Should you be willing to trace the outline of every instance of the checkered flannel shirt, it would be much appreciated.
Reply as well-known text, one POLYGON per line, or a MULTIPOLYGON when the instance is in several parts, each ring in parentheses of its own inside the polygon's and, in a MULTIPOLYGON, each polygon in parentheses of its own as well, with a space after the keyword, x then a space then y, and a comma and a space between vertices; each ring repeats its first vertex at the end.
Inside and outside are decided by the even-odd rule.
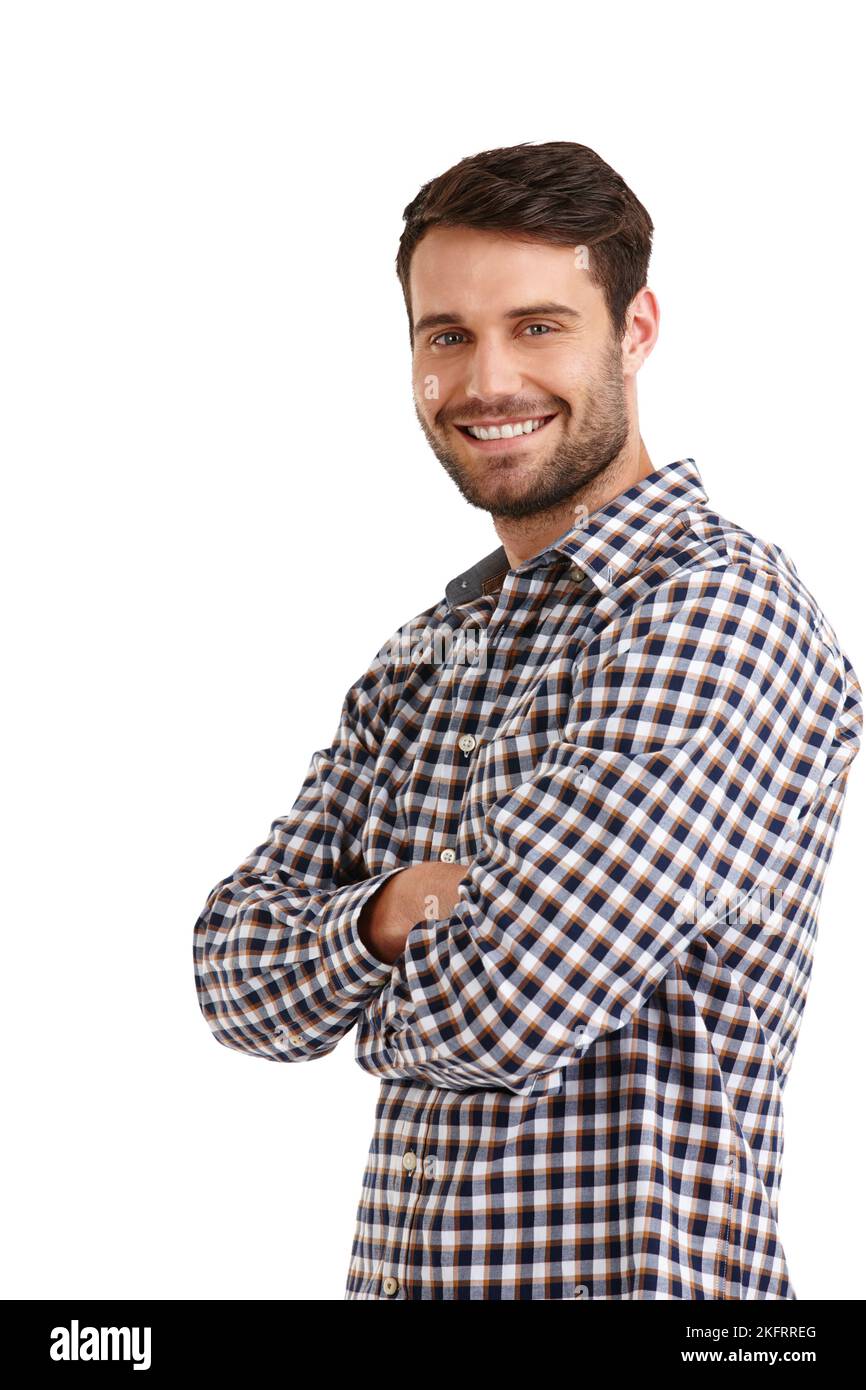
POLYGON ((316 752, 294 807, 237 869, 213 888, 194 929, 194 966, 200 1008, 223 1045, 273 1061, 297 1062, 326 1055, 353 1027, 358 1064, 381 1081, 345 1289, 345 1299, 797 1299, 778 1230, 785 1085, 806 1000, 822 887, 862 726, 861 687, 830 625, 785 553, 711 510, 693 459, 661 467, 586 517, 535 557, 510 568, 502 547, 447 584, 445 598, 398 630, 346 695, 332 746, 316 752), (453 913, 440 915, 431 901, 393 966, 378 961, 357 936, 362 905, 390 875, 422 859, 467 863, 453 913))

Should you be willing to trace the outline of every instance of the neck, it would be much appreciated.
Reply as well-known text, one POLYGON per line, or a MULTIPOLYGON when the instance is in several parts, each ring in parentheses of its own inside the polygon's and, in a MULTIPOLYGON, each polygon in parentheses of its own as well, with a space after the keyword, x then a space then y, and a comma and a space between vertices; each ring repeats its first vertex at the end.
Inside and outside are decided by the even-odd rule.
POLYGON ((517 519, 494 517, 494 526, 508 558, 509 566, 513 567, 538 554, 573 525, 576 507, 583 506, 588 514, 602 507, 613 498, 653 472, 653 467, 642 438, 638 437, 636 447, 628 448, 599 475, 561 504, 538 515, 517 519))

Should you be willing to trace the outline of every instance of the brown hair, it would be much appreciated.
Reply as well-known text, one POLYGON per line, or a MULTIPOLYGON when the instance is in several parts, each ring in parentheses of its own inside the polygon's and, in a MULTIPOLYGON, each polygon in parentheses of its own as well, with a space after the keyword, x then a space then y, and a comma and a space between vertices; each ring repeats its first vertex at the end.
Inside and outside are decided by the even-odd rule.
POLYGON ((427 231, 436 226, 477 228, 550 244, 587 247, 589 278, 602 289, 617 338, 625 332, 627 308, 635 295, 646 283, 653 231, 652 219, 621 177, 589 147, 564 140, 538 144, 528 143, 486 151, 464 159, 422 187, 403 212, 405 224, 395 262, 409 316, 410 340, 413 336, 409 270, 413 251, 427 231))

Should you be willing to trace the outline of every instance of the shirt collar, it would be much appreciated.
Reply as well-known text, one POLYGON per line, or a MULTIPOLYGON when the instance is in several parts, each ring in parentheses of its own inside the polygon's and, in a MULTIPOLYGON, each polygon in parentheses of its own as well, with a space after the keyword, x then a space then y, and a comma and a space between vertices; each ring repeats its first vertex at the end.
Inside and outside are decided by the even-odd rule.
MULTIPOLYGON (((688 457, 659 468, 582 519, 542 551, 513 568, 515 573, 524 573, 549 564, 559 556, 567 559, 604 593, 614 587, 634 565, 636 560, 674 515, 708 501, 695 460, 688 457)), ((504 545, 500 547, 454 578, 446 585, 446 601, 452 609, 486 594, 497 592, 510 568, 504 545)))

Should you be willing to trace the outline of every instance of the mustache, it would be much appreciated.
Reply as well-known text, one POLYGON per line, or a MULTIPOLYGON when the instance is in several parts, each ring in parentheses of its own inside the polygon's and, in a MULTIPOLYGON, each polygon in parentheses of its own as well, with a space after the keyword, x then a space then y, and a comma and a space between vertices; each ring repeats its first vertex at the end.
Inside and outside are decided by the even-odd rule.
POLYGON ((511 398, 492 402, 467 404, 463 409, 451 409, 436 416, 436 423, 440 426, 456 423, 467 425, 492 418, 537 417, 559 413, 570 413, 568 405, 564 400, 553 403, 540 403, 518 398, 511 398))

